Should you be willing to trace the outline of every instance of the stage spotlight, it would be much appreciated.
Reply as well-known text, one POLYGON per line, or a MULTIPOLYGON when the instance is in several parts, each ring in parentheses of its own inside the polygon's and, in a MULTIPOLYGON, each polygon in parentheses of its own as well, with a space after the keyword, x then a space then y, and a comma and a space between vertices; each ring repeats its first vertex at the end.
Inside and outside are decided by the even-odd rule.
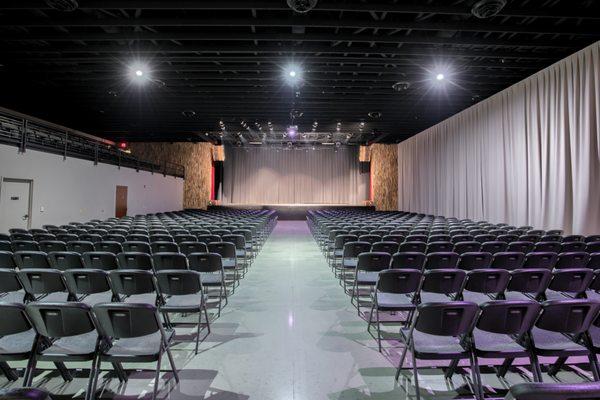
POLYGON ((144 83, 150 79, 150 72, 148 67, 145 63, 137 62, 130 66, 129 74, 132 81, 136 83, 144 83))
POLYGON ((285 79, 288 84, 293 86, 297 84, 301 80, 302 76, 302 72, 298 65, 289 65, 285 70, 285 76, 284 74, 285 79))
POLYGON ((438 73, 436 76, 436 80, 441 81, 445 79, 445 77, 443 73, 438 73))
POLYGON ((290 137, 295 137, 298 131, 298 127, 295 125, 290 125, 286 130, 287 135, 290 137))

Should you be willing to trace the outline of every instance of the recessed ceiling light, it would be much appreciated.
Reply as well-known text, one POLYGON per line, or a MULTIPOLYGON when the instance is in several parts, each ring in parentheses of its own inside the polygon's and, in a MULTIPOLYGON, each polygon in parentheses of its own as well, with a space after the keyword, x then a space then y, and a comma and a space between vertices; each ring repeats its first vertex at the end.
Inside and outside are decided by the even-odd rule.
POLYGON ((436 76, 436 80, 441 81, 445 79, 445 77, 443 73, 438 73, 436 76))

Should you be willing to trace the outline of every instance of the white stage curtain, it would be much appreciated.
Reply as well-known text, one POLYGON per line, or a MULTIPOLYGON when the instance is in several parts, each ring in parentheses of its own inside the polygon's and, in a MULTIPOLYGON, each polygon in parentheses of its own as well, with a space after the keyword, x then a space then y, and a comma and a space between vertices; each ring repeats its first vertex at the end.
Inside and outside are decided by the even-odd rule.
POLYGON ((399 144, 399 209, 432 214, 508 223, 514 225, 530 225, 544 229, 561 228, 568 233, 590 234, 600 232, 600 41, 581 51, 399 144))
POLYGON ((337 204, 360 205, 368 198, 369 173, 360 174, 358 155, 358 147, 340 147, 336 153, 333 149, 314 150, 278 150, 271 148, 248 148, 226 147, 226 156, 224 165, 223 202, 230 204, 337 204))

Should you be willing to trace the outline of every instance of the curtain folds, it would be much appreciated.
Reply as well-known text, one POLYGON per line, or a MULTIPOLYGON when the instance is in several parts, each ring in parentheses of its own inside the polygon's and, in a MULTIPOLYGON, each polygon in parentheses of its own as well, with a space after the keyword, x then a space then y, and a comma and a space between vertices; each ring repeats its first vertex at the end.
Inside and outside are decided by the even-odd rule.
POLYGON ((570 233, 590 234, 600 232, 600 41, 577 53, 399 144, 398 149, 399 181, 399 209, 434 214, 509 223, 515 225, 532 225, 544 229, 561 228, 570 233))
POLYGON ((223 203, 244 204, 341 204, 358 205, 368 198, 369 174, 360 173, 357 147, 339 147, 337 153, 332 149, 314 151, 310 150, 276 150, 272 148, 249 148, 227 147, 224 168, 224 186, 223 203))

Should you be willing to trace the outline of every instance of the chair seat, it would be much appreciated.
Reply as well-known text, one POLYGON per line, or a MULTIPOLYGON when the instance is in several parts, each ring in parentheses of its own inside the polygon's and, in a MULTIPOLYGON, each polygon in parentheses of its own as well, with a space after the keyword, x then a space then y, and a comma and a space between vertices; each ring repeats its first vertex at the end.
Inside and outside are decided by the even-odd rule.
POLYGON ((133 303, 152 304, 152 305, 156 304, 156 294, 152 293, 143 293, 145 294, 140 294, 128 296, 123 299, 122 301, 126 303, 133 303))
POLYGON ((244 249, 236 249, 236 256, 239 257, 245 257, 246 255, 246 250, 244 249))
POLYGON ((38 299, 36 295, 36 302, 64 302, 68 301, 68 296, 70 295, 66 292, 56 292, 54 293, 48 293, 50 294, 44 296, 40 296, 38 299))
POLYGON ((95 354, 96 344, 98 336, 96 331, 92 331, 84 334, 61 338, 53 342, 50 347, 42 351, 43 358, 60 358, 67 355, 71 358, 78 355, 83 356, 84 359, 88 359, 95 354))
POLYGON ((149 335, 139 337, 118 339, 119 340, 114 341, 112 347, 104 353, 114 359, 126 360, 130 358, 147 357, 155 360, 160 350, 161 342, 161 337, 160 332, 156 332, 149 335))
POLYGON ((17 291, 2 294, 0 298, 0 302, 9 303, 23 303, 24 301, 25 291, 21 290, 17 291))
POLYGON ((359 271, 356 276, 356 280, 358 284, 363 284, 367 285, 370 284, 375 285, 377 281, 379 276, 379 272, 367 272, 359 271))
POLYGON ((571 339, 560 333, 544 330, 534 327, 532 330, 532 335, 536 351, 539 355, 553 355, 559 353, 569 353, 569 355, 584 355, 588 354, 588 350, 582 345, 574 342, 571 339))
POLYGON ((476 351, 478 356, 483 357, 515 357, 524 357, 528 355, 526 349, 518 343, 511 337, 509 335, 492 333, 475 328, 473 334, 476 351))
POLYGON ((237 267, 237 262, 235 258, 223 258, 222 260, 222 264, 223 268, 228 269, 232 269, 237 267))
POLYGON ((343 258, 342 261, 342 267, 345 268, 350 268, 354 269, 357 265, 358 261, 358 258, 343 258))
POLYGON ((511 291, 512 292, 505 292, 504 294, 505 300, 516 301, 531 300, 533 299, 529 295, 524 293, 511 291))
POLYGON ((489 295, 485 293, 474 292, 470 291, 464 291, 462 295, 463 295, 463 300, 466 301, 475 302, 473 303, 481 304, 490 301, 491 299, 489 295))
POLYGON ((335 257, 342 257, 343 255, 343 249, 335 249, 333 255, 335 257))
POLYGON ((451 300, 447 295, 439 293, 425 292, 421 292, 420 295, 420 302, 422 303, 437 302, 447 302, 451 300))
POLYGON ((32 349, 33 342, 35 338, 35 331, 33 329, 23 332, 10 335, 6 335, 0 338, 0 354, 5 356, 10 355, 22 355, 26 357, 32 349))
MULTIPOLYGON (((460 338, 456 337, 432 335, 415 330, 413 332, 415 352, 418 358, 427 359, 444 359, 468 357, 469 353, 464 349, 460 343, 460 338)), ((402 330, 403 336, 407 335, 408 328, 403 328, 402 330)))
MULTIPOLYGON (((201 308, 201 303, 203 299, 202 294, 198 293, 199 294, 176 295, 166 298, 165 303, 161 308, 161 310, 166 311, 186 311, 190 312, 194 311, 198 312, 201 308)), ((206 297, 203 298, 206 300, 206 297)))
POLYGON ((380 292, 376 292, 377 304, 378 309, 411 309, 415 307, 413 303, 411 297, 405 294, 392 293, 380 292))
POLYGON ((203 285, 221 285, 222 283, 222 275, 219 273, 201 273, 201 280, 203 285))
POLYGON ((92 307, 98 304, 102 303, 111 302, 113 293, 109 291, 106 292, 96 293, 88 295, 80 299, 79 301, 84 303, 92 307))

